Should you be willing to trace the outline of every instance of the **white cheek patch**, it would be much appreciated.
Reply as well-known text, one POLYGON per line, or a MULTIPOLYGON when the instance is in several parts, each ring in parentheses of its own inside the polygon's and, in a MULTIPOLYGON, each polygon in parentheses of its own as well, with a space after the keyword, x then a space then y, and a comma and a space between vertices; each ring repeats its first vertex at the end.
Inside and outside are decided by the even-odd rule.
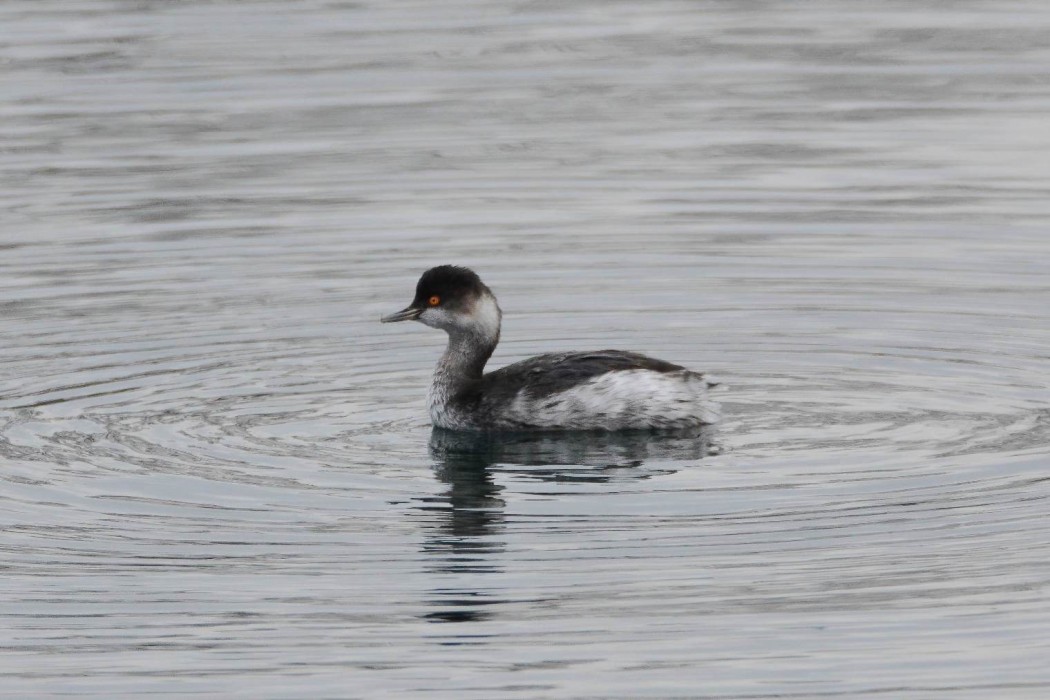
POLYGON ((494 342, 499 337, 501 314, 498 306, 492 297, 486 295, 477 299, 469 313, 451 311, 442 307, 427 308, 423 311, 418 320, 428 326, 445 330, 449 332, 466 332, 487 342, 494 342))
POLYGON ((456 317, 443 308, 428 308, 423 311, 419 317, 419 321, 430 327, 437 328, 447 328, 456 323, 456 317))
POLYGON ((488 295, 483 295, 474 303, 472 323, 482 337, 493 340, 499 336, 501 319, 501 312, 494 299, 488 295))

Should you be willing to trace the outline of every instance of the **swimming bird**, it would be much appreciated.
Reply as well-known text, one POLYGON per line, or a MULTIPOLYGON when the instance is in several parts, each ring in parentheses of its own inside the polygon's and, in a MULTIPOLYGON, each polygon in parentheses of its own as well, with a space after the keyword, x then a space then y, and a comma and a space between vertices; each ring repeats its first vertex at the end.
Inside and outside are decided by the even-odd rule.
POLYGON ((425 271, 418 281, 413 301, 406 309, 380 318, 384 323, 414 320, 448 333, 448 345, 437 365, 426 401, 433 426, 466 431, 596 430, 678 430, 694 428, 718 421, 718 406, 708 398, 708 388, 715 384, 702 374, 665 361, 632 352, 616 350, 549 353, 527 359, 484 374, 484 368, 500 340, 502 312, 493 293, 472 269, 444 264, 425 271))

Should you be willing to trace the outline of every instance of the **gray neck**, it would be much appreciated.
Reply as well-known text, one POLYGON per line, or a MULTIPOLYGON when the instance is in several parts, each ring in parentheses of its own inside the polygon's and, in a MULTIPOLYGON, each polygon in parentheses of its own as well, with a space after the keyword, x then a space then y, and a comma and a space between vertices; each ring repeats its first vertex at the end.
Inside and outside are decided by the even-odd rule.
POLYGON ((482 377, 485 365, 492 354, 498 342, 499 336, 498 329, 494 337, 471 331, 460 331, 449 332, 448 345, 435 370, 434 384, 444 389, 443 393, 449 396, 455 395, 457 390, 482 377))
POLYGON ((486 292, 473 299, 469 314, 455 318, 460 322, 444 325, 449 337, 449 343, 435 371, 434 386, 447 396, 453 396, 462 388, 471 382, 481 378, 486 364, 499 341, 502 314, 494 297, 486 292))
POLYGON ((435 370, 433 382, 427 398, 433 424, 443 427, 463 427, 470 424, 470 418, 458 414, 453 399, 483 376, 484 367, 497 345, 500 335, 501 312, 494 298, 488 293, 475 300, 470 315, 448 317, 449 323, 442 324, 449 337, 448 345, 435 370))

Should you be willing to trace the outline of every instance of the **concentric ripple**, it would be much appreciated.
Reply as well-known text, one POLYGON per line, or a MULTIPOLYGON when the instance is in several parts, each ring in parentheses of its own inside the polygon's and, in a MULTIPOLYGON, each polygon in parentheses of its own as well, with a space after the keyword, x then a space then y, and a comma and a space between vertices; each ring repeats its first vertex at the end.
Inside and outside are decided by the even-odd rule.
POLYGON ((0 680, 4 696, 422 697, 427 698, 1045 698, 1050 691, 1050 372, 1050 251, 1045 69, 1050 23, 1045 4, 973 2, 929 11, 913 4, 481 3, 83 3, 59 11, 38 2, 0 4, 5 101, 0 153, 0 205, 6 216, 0 255, 0 680), (505 316, 494 367, 544 351, 623 347, 717 374, 725 421, 697 435, 465 436, 430 430, 423 398, 443 338, 418 324, 379 326, 379 315, 403 307, 422 268, 450 262, 474 266, 499 296, 505 316))
MULTIPOLYGON (((113 292, 83 318, 78 297, 56 294, 20 309, 25 332, 8 352, 2 435, 4 539, 11 658, 39 661, 61 648, 64 659, 5 672, 19 690, 60 679, 90 691, 86 677, 136 693, 167 677, 192 681, 202 689, 226 688, 258 664, 269 663, 276 678, 306 663, 316 688, 334 688, 348 668, 404 692, 430 693, 452 667, 515 694, 509 679, 525 671, 559 694, 618 694, 615 687, 593 680, 592 669, 608 665, 636 688, 669 672, 688 686, 698 665, 719 665, 725 695, 743 692, 722 658, 760 664, 769 684, 793 677, 797 659, 861 669, 873 652, 898 671, 902 653, 926 659, 900 682, 914 691, 938 668, 957 687, 1039 692, 1046 686, 1034 661, 1044 647, 1048 415, 1042 373, 1047 327, 1032 289, 1002 289, 986 309, 975 304, 991 281, 978 265, 960 282, 935 274, 872 294, 881 270, 836 259, 825 269, 804 259, 765 268, 769 241, 709 238, 708 256, 721 258, 698 283, 682 260, 651 250, 635 273, 661 283, 634 288, 565 270, 565 285, 550 289, 495 261, 483 262, 507 310, 499 364, 545 349, 622 345, 718 373, 725 422, 699 436, 558 436, 475 438, 429 429, 422 398, 441 340, 423 327, 389 330, 375 322, 379 311, 399 306, 415 280, 374 271, 375 291, 327 281, 315 262, 332 254, 325 244, 293 265, 274 261, 271 282, 200 275, 199 283, 152 297, 148 285, 113 292), (1018 655, 1015 686, 988 685, 977 660, 991 648, 1018 655), (776 293, 736 292, 750 284, 776 293)), ((222 257, 160 248, 148 255, 100 241, 68 248, 112 246, 122 269, 222 257)), ((862 259, 872 241, 853 236, 822 244, 862 259)), ((785 229, 776 247, 803 248, 811 237, 785 229)), ((843 694, 874 689, 861 674, 836 685, 843 694)), ((31 245, 20 254, 41 266, 31 245)))

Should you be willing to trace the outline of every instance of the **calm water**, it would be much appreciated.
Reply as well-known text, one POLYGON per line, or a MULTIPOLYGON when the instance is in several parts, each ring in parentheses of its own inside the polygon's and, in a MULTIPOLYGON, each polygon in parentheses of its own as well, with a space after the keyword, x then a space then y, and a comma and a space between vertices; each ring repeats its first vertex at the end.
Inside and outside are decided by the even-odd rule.
POLYGON ((0 333, 0 683, 5 695, 500 698, 1046 698, 1050 685, 1050 5, 1039 0, 936 3, 753 2, 195 2, 12 0, 0 4, 0 333), (723 380, 724 424, 699 440, 628 437, 481 441, 431 432, 422 403, 443 336, 419 325, 379 326, 378 316, 405 306, 421 269, 446 261, 475 266, 502 299, 506 325, 493 367, 545 350, 630 348, 715 373, 723 380))

